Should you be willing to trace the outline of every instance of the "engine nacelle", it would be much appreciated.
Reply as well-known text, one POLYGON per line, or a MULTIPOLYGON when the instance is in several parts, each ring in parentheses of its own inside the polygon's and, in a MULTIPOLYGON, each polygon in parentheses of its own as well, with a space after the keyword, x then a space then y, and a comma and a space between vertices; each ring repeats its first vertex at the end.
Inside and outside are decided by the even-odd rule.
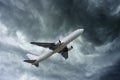
POLYGON ((55 42, 55 45, 60 45, 61 43, 60 39, 59 41, 55 42))
POLYGON ((68 51, 72 50, 73 48, 73 46, 69 46, 71 47, 68 47, 68 51))

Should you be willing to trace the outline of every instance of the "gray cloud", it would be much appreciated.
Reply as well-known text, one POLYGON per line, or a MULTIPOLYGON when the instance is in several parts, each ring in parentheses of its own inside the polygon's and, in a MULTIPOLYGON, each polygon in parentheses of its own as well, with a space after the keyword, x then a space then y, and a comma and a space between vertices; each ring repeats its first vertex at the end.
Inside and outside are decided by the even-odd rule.
MULTIPOLYGON (((33 0, 0 0, 0 22, 5 25, 0 27, 1 31, 0 34, 0 61, 1 64, 0 69, 0 79, 3 80, 29 80, 37 79, 52 80, 64 80, 62 79, 69 80, 80 80, 78 79, 87 80, 101 80, 108 79, 107 77, 112 74, 108 74, 111 70, 117 72, 115 74, 119 75, 120 73, 113 69, 120 66, 116 66, 119 62, 119 45, 120 47, 119 40, 120 33, 119 22, 120 18, 119 11, 120 13, 119 3, 120 1, 109 0, 103 1, 105 0, 33 0), (37 47, 29 45, 29 41, 54 41, 58 40, 60 35, 61 38, 77 28, 84 28, 85 30, 81 38, 80 38, 73 43, 75 50, 71 51, 69 56, 69 60, 65 61, 58 55, 53 56, 44 62, 40 64, 40 68, 37 69, 27 64, 22 62, 26 57, 26 53, 33 52, 31 53, 39 52, 39 49, 37 47), (30 49, 33 48, 33 51, 30 49)), ((113 75, 116 77, 118 76, 113 75)))
POLYGON ((20 1, 14 1, 10 0, 5 1, 1 0, 1 20, 10 28, 13 35, 16 30, 20 30, 25 33, 28 37, 34 40, 35 38, 35 40, 47 33, 52 36, 52 35, 57 36, 59 32, 60 34, 63 30, 67 31, 67 29, 72 29, 81 28, 77 25, 79 25, 86 29, 84 36, 88 40, 94 43, 99 45, 105 43, 114 39, 118 36, 120 30, 119 26, 119 12, 117 11, 118 13, 114 14, 115 10, 119 9, 119 1, 115 2, 112 0, 103 1, 87 0, 79 1, 81 0, 70 0, 62 1, 64 0, 59 1, 55 0, 47 1, 49 0, 43 0, 37 1, 39 0, 34 1, 30 0, 20 1), (50 33, 54 30, 53 29, 56 31, 57 30, 58 33, 50 33), (110 4, 114 4, 110 6, 109 7, 110 4), (6 21, 7 19, 7 23, 6 21), (14 29, 13 27, 14 25, 14 29))

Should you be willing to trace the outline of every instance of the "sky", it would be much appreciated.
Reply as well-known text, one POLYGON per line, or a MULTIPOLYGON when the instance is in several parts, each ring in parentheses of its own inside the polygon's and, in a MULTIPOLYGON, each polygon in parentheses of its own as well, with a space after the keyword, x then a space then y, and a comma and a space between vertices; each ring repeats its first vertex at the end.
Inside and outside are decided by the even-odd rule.
POLYGON ((120 80, 120 23, 120 0, 0 0, 0 80, 120 80), (38 55, 43 55, 48 49, 29 44, 33 41, 38 42, 55 42, 62 39, 73 31, 80 28, 85 30, 83 34, 74 41, 68 45, 72 45, 74 49, 69 52, 69 57, 66 61, 60 54, 55 54, 46 60, 40 63, 38 69, 30 64, 23 62, 23 60, 28 59, 26 56, 27 53, 38 55))

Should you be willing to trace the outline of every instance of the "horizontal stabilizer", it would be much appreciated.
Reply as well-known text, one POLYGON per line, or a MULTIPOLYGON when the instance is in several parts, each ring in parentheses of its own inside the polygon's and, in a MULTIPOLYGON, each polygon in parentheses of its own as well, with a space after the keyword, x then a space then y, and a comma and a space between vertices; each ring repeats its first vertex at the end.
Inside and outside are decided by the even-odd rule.
POLYGON ((39 63, 34 64, 34 62, 37 60, 24 60, 24 62, 31 63, 31 64, 37 66, 35 67, 39 67, 39 63))

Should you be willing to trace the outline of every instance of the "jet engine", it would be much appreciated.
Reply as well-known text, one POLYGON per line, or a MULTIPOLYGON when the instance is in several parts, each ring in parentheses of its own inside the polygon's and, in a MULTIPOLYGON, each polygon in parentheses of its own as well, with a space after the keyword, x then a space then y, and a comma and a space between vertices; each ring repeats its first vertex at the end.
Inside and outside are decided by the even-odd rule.
POLYGON ((61 43, 60 39, 59 41, 55 42, 55 45, 60 45, 61 43))
POLYGON ((73 46, 69 46, 71 47, 68 47, 68 51, 72 50, 73 48, 73 46))

